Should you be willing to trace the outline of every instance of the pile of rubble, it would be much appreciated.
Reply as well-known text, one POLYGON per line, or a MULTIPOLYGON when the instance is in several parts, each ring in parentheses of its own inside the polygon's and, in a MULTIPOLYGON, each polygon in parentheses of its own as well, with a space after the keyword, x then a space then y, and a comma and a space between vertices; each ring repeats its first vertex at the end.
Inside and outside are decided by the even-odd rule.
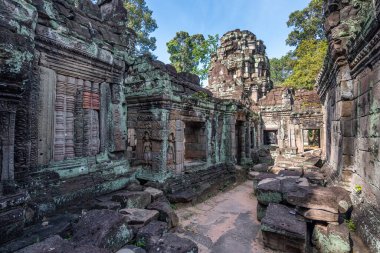
POLYGON ((325 179, 322 172, 314 165, 319 161, 313 156, 304 156, 293 157, 293 162, 285 163, 285 159, 278 157, 275 166, 269 167, 265 164, 258 164, 253 167, 250 176, 253 181, 253 189, 258 201, 257 210, 257 218, 260 222, 264 245, 269 248, 286 252, 312 252, 335 253, 347 253, 351 252, 350 232, 345 221, 349 220, 352 210, 352 204, 349 194, 345 189, 338 187, 325 187, 325 179), (299 163, 294 163, 297 158, 299 163))
POLYGON ((89 211, 83 210, 77 216, 74 211, 71 215, 66 214, 67 219, 59 225, 55 217, 45 218, 42 224, 38 224, 39 229, 34 229, 39 235, 34 239, 36 243, 31 245, 30 240, 21 238, 0 249, 1 252, 7 252, 30 253, 57 252, 96 253, 108 253, 112 252, 127 253, 162 252, 168 253, 173 252, 179 253, 198 252, 197 244, 188 239, 179 237, 170 231, 178 225, 179 220, 174 210, 162 191, 155 188, 143 186, 137 183, 132 183, 126 189, 96 198, 89 202, 89 211))

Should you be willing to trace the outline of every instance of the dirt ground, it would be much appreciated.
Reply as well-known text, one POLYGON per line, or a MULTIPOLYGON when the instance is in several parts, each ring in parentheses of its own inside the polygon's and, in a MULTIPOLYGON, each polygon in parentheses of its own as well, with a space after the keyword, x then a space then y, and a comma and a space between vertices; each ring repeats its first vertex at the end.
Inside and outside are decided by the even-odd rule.
POLYGON ((265 253, 274 252, 263 247, 260 230, 260 224, 256 218, 256 209, 257 201, 252 192, 252 181, 246 181, 246 182, 226 192, 222 192, 202 203, 192 206, 178 209, 176 212, 180 218, 180 224, 183 229, 179 229, 178 235, 191 239, 197 243, 199 248, 200 253, 256 253, 265 253))

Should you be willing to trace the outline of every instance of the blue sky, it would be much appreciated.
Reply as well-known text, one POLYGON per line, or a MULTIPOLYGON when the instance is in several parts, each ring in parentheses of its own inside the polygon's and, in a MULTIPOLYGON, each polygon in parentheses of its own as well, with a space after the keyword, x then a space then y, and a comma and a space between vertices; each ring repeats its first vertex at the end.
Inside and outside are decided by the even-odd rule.
POLYGON ((169 56, 167 52, 166 43, 174 37, 176 32, 181 30, 189 32, 191 34, 201 33, 205 35, 210 34, 218 34, 221 36, 228 31, 236 29, 249 30, 256 34, 257 38, 262 39, 267 47, 267 53, 270 58, 282 56, 292 48, 286 46, 285 41, 290 30, 286 25, 287 20, 290 13, 296 10, 302 9, 307 6, 309 0, 146 0, 147 5, 153 12, 153 17, 156 19, 158 26, 157 30, 152 34, 157 38, 157 48, 154 52, 158 59, 169 64, 169 56))

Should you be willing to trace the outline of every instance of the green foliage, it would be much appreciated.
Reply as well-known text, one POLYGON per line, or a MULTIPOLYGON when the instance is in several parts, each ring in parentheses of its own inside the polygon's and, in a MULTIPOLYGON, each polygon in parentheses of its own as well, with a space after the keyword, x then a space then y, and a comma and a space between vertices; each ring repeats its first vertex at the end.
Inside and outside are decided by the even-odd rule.
POLYGON ((146 247, 146 243, 145 240, 139 240, 134 243, 134 244, 136 247, 145 248, 146 247))
POLYGON ((137 46, 137 53, 142 54, 148 53, 156 49, 156 38, 149 35, 158 28, 155 19, 153 19, 152 14, 153 13, 146 5, 145 0, 125 0, 124 5, 128 12, 128 20, 127 27, 132 29, 136 32, 137 36, 136 40, 137 46))
POLYGON ((362 186, 358 185, 355 185, 354 189, 357 194, 360 194, 362 191, 362 186))
POLYGON ((174 204, 170 204, 170 206, 173 210, 177 210, 177 206, 174 204))
POLYGON ((302 41, 309 40, 324 40, 325 36, 323 26, 323 0, 311 0, 308 6, 302 10, 298 10, 290 14, 289 19, 287 23, 288 27, 292 27, 293 30, 288 36, 286 43, 291 46, 299 46, 302 41))
POLYGON ((205 80, 207 78, 208 70, 210 65, 211 57, 216 51, 218 44, 219 39, 219 35, 208 35, 207 39, 201 34, 190 35, 186 31, 177 32, 175 37, 167 43, 167 48, 170 55, 170 60, 172 64, 178 72, 189 72, 195 74, 199 76, 201 80, 205 80))
POLYGON ((198 91, 198 92, 192 94, 192 98, 195 98, 201 100, 207 100, 209 97, 210 96, 206 93, 202 91, 198 91))
POLYGON ((349 230, 349 231, 354 232, 356 231, 356 225, 352 219, 345 219, 344 221, 346 225, 349 230))
POLYGON ((292 74, 283 82, 283 85, 287 87, 292 87, 298 89, 306 88, 307 89, 313 89, 316 82, 316 78, 319 72, 322 67, 323 63, 328 47, 328 43, 324 40, 320 41, 316 40, 303 40, 300 44, 295 51, 296 60, 295 60, 292 74))
POLYGON ((294 62, 295 61, 291 51, 284 56, 280 58, 274 58, 270 59, 270 63, 271 79, 273 82, 274 86, 280 86, 292 73, 294 62))

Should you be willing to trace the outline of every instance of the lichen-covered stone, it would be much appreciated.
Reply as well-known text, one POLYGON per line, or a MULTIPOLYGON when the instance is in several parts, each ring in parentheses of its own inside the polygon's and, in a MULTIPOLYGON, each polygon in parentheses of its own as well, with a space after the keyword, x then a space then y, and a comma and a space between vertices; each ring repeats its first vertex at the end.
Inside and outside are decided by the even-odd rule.
POLYGON ((118 192, 113 194, 112 196, 112 200, 120 203, 123 209, 124 208, 144 208, 151 203, 151 194, 147 192, 141 191, 135 191, 133 192, 125 191, 123 192, 118 192))
POLYGON ((316 247, 321 253, 348 253, 352 251, 351 246, 349 231, 345 224, 336 225, 328 224, 327 226, 318 224, 314 227, 312 238, 313 243, 316 247))
POLYGON ((84 215, 73 228, 73 236, 72 240, 77 244, 90 245, 115 251, 119 249, 131 241, 134 235, 131 229, 128 225, 128 218, 118 212, 109 210, 91 210, 84 215))

